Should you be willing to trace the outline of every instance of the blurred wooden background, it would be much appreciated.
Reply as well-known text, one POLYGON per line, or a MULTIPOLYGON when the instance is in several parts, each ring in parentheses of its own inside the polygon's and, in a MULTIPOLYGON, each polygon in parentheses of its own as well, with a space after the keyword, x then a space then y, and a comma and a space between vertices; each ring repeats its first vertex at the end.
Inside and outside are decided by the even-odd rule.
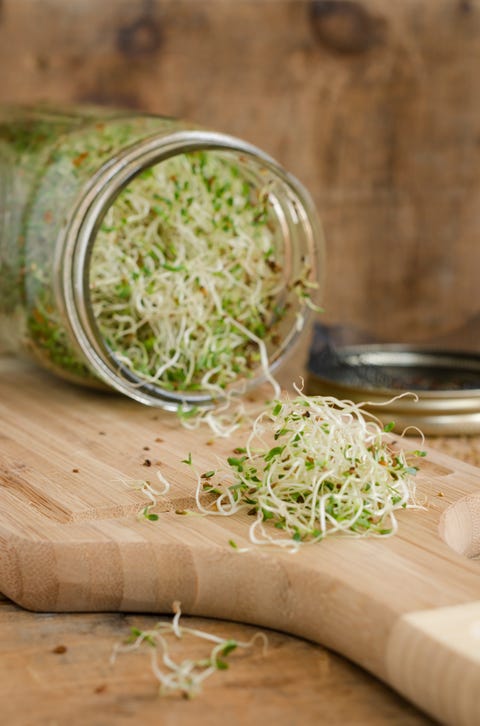
POLYGON ((447 334, 476 315, 477 326, 470 329, 470 344, 480 337, 480 295, 478 281, 480 254, 480 1, 474 0, 97 0, 0 0, 0 102, 59 101, 112 104, 183 117, 245 138, 267 150, 303 181, 312 193, 322 217, 328 244, 326 320, 359 326, 387 339, 420 339, 447 334))

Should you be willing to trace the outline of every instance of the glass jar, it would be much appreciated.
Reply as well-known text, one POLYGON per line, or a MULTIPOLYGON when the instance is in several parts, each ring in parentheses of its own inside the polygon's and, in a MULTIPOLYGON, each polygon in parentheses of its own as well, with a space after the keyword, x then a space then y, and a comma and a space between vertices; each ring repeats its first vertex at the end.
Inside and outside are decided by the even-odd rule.
POLYGON ((174 410, 181 404, 210 406, 220 390, 240 384, 244 390, 265 380, 267 367, 273 371, 294 347, 305 328, 304 321, 319 294, 323 257, 322 233, 311 199, 300 183, 262 151, 241 140, 170 118, 93 108, 58 111, 45 108, 7 108, 0 111, 0 351, 27 352, 48 369, 75 382, 93 386, 106 385, 141 402, 174 410), (236 337, 229 350, 219 351, 219 343, 203 335, 210 319, 199 321, 198 306, 203 297, 214 297, 213 312, 220 307, 236 337), (192 244, 199 240, 211 256, 197 276, 181 275, 177 249, 169 255, 172 239, 192 236, 192 244), (170 293, 156 306, 154 328, 140 319, 126 321, 124 304, 142 309, 159 294, 152 284, 164 285, 159 272, 169 277, 170 293), (184 362, 173 372, 176 342, 186 338, 188 349, 203 346, 203 377, 193 377, 194 362, 184 362), (250 266, 238 283, 244 287, 243 312, 249 306, 254 326, 235 318, 236 309, 229 297, 247 257, 250 266), (169 173, 186 160, 211 209, 204 210, 187 191, 191 181, 188 174, 169 173), (263 298, 255 298, 269 271, 275 276, 263 298), (119 258, 126 270, 112 288, 110 268, 118 270, 119 258), (171 320, 181 309, 184 321, 172 337, 171 320), (210 280, 224 274, 222 299, 210 280), (169 219, 167 242, 166 214, 180 201, 174 223, 169 219), (147 184, 158 205, 147 199, 148 212, 142 212, 147 184), (146 256, 140 237, 156 235, 146 256), (118 245, 130 235, 132 247, 119 253, 118 245), (116 231, 108 227, 108 215, 117 214, 116 231), (167 363, 159 363, 162 345, 168 346, 167 363), (122 203, 130 204, 127 217, 118 217, 122 203), (209 233, 211 223, 216 246, 212 251, 209 233), (230 179, 219 188, 220 175, 228 174, 230 179), (256 244, 260 250, 256 258, 249 259, 256 244), (130 353, 139 359, 147 362, 132 364, 130 353), (233 366, 222 380, 222 367, 233 366), (133 299, 142 285, 142 300, 133 299), (150 360, 148 349, 155 348, 155 357, 150 360), (138 215, 144 214, 144 224, 138 225, 138 215), (227 242, 217 243, 221 232, 227 242), (154 374, 166 366, 168 373, 154 374), (110 297, 101 299, 107 287, 110 297))

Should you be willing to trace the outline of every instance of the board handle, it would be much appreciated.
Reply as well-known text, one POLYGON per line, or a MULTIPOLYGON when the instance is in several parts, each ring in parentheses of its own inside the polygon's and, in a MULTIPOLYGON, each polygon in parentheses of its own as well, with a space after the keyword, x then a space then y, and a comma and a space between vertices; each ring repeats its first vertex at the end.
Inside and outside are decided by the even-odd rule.
POLYGON ((387 680, 394 688, 442 723, 451 726, 480 726, 480 600, 466 604, 410 613, 401 617, 394 627, 388 642, 386 663, 387 667, 387 680))
POLYGON ((475 558, 480 556, 480 493, 475 493, 462 498, 452 504, 443 512, 439 524, 439 533, 443 540, 456 552, 469 558, 475 558))

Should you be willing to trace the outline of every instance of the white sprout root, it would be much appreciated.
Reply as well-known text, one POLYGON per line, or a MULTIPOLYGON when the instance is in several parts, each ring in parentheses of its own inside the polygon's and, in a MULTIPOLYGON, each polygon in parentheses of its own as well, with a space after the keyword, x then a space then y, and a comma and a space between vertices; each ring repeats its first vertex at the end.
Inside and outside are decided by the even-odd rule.
POLYGON ((224 659, 237 648, 246 649, 251 648, 258 640, 264 644, 264 654, 268 641, 264 633, 258 632, 248 641, 244 642, 222 638, 204 631, 180 625, 181 610, 180 603, 175 602, 173 608, 175 613, 171 622, 158 622, 153 629, 144 631, 132 627, 127 643, 115 645, 111 658, 111 664, 115 663, 118 654, 130 652, 139 649, 144 643, 150 647, 152 672, 160 684, 160 695, 171 695, 180 694, 189 698, 196 696, 201 692, 204 681, 218 670, 228 669, 228 662, 224 659), (204 659, 197 660, 185 659, 180 662, 175 661, 170 654, 168 640, 169 636, 181 640, 184 636, 193 636, 210 642, 214 645, 204 659))
MULTIPOLYGON (((244 510, 256 517, 249 529, 252 544, 274 544, 296 552, 302 544, 320 541, 331 534, 388 536, 396 533, 398 525, 395 513, 400 509, 415 506, 413 476, 418 472, 387 434, 391 426, 384 427, 370 414, 363 411, 360 405, 330 397, 308 397, 296 389, 298 395, 292 400, 287 398, 275 400, 268 409, 258 416, 244 448, 237 448, 225 467, 206 477, 199 474, 196 496, 198 509, 205 514, 229 516, 244 510)), ((425 456, 425 451, 413 451, 413 457, 425 456)))
POLYGON ((162 486, 161 490, 155 488, 150 481, 143 480, 125 481, 124 484, 129 488, 140 492, 145 495, 148 501, 138 515, 139 520, 144 519, 150 521, 158 521, 159 515, 152 511, 156 507, 159 498, 165 497, 168 493, 171 487, 170 483, 161 472, 157 470, 156 475, 162 486))

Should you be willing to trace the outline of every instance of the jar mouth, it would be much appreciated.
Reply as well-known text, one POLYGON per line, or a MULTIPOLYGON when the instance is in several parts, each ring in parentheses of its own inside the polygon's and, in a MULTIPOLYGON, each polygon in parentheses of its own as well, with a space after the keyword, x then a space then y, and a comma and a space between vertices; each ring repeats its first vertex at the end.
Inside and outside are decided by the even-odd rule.
MULTIPOLYGON (((294 279, 301 264, 310 267, 310 278, 319 285, 323 268, 322 234, 313 203, 303 186, 264 152, 254 146, 230 136, 214 132, 187 130, 160 136, 156 135, 131 146, 102 166, 83 191, 65 230, 65 243, 57 263, 62 272, 59 294, 64 306, 72 337, 83 357, 98 377, 111 388, 145 404, 176 410, 181 406, 212 407, 223 395, 209 390, 171 390, 165 386, 148 380, 124 363, 106 341, 97 317, 93 310, 90 286, 90 275, 92 255, 102 221, 121 193, 142 172, 178 155, 193 152, 217 152, 227 155, 240 155, 242 162, 274 179, 277 188, 273 196, 284 245, 285 265, 289 279, 294 279)), ((306 326, 301 327, 298 322, 302 316, 306 322, 310 313, 309 306, 298 298, 298 305, 282 326, 281 339, 278 345, 269 350, 268 371, 273 373, 291 352, 306 326)), ((264 382, 268 376, 263 366, 257 366, 249 377, 241 377, 227 387, 227 391, 242 393, 264 382)), ((312 290, 312 298, 317 298, 318 291, 312 290)))

